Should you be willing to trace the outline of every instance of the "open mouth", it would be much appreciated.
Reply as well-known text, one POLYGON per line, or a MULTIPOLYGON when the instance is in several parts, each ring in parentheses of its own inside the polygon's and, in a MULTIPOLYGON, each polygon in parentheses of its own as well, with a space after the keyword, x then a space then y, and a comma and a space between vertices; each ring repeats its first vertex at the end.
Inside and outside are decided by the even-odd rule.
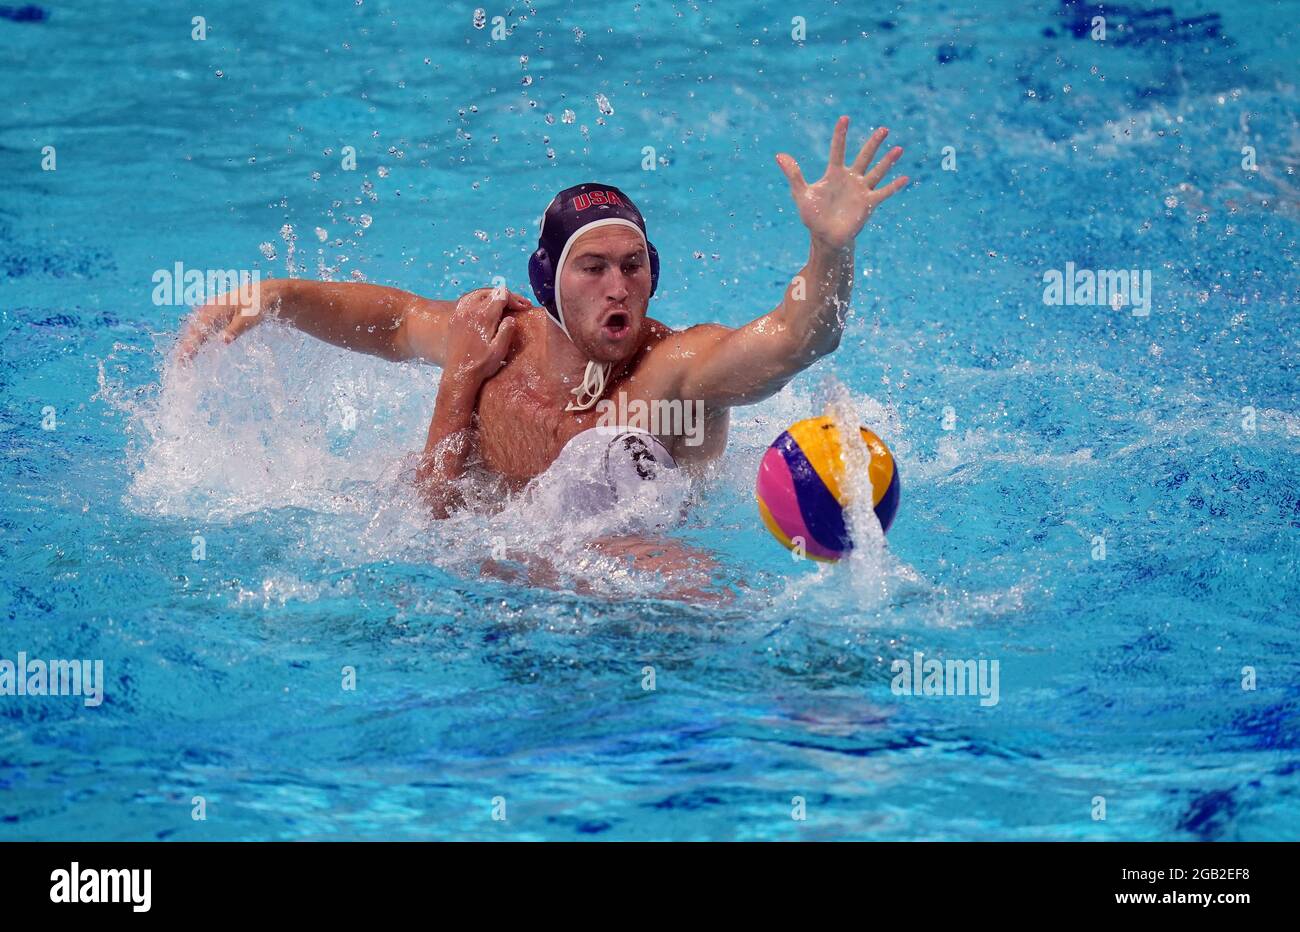
POLYGON ((607 317, 602 325, 602 333, 609 339, 620 339, 630 332, 631 317, 627 312, 617 311, 612 313, 607 317))

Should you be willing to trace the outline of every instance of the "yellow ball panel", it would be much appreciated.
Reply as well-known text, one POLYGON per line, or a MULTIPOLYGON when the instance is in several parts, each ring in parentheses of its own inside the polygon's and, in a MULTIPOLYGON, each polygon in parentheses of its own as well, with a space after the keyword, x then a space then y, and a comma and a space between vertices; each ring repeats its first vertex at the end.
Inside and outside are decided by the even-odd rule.
POLYGON ((833 421, 827 415, 803 420, 790 427, 788 432, 798 445, 826 488, 842 507, 845 503, 840 486, 839 478, 842 473, 842 454, 838 433, 833 421))
POLYGON ((869 474, 873 490, 873 506, 878 505, 888 490, 894 475, 895 466, 891 452, 877 435, 865 428, 860 428, 861 435, 870 452, 869 474))

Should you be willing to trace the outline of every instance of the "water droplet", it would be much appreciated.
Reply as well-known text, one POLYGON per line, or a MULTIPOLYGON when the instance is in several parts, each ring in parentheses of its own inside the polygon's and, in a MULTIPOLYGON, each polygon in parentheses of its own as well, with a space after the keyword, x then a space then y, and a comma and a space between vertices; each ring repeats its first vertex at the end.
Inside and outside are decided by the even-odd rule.
POLYGON ((561 120, 564 124, 571 124, 575 122, 576 118, 575 112, 569 109, 565 109, 562 113, 561 120))
POLYGON ((328 233, 324 228, 317 227, 314 232, 319 241, 323 243, 328 237, 328 233))
POLYGON ((605 115, 613 115, 614 109, 607 97, 603 93, 598 93, 595 99, 600 112, 605 115))
POLYGON ((382 178, 387 178, 389 175, 389 169, 385 166, 379 166, 377 170, 377 174, 382 178))
POLYGON ((371 216, 363 213, 359 218, 360 226, 364 229, 368 228, 372 224, 373 220, 371 216))
POLYGON ((1177 207, 1178 203, 1178 199, 1175 196, 1171 195, 1166 197, 1164 201, 1165 205, 1168 209, 1173 209, 1177 207))
POLYGON ((276 249, 273 243, 269 242, 264 242, 259 245, 259 250, 267 260, 274 260, 276 257, 276 249))
POLYGON ((486 242, 488 238, 488 234, 484 231, 480 230, 475 230, 474 233, 475 237, 476 237, 482 241, 486 242))
POLYGON ((480 29, 485 27, 487 19, 487 15, 485 10, 481 8, 474 9, 473 18, 473 24, 475 28, 480 29))

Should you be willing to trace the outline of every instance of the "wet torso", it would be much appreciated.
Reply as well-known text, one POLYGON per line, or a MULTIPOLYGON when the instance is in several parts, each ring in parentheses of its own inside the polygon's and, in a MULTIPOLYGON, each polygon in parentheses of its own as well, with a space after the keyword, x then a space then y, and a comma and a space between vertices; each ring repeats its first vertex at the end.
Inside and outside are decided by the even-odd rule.
POLYGON ((482 386, 477 403, 479 448, 486 466, 516 488, 545 471, 570 439, 585 429, 603 425, 639 426, 655 434, 682 467, 714 460, 725 448, 728 420, 727 411, 704 411, 702 426, 664 415, 657 423, 643 419, 651 402, 682 401, 676 410, 691 418, 699 409, 686 413, 689 400, 672 398, 675 388, 662 356, 653 352, 672 331, 658 322, 647 318, 642 347, 633 358, 614 367, 603 397, 613 403, 612 408, 602 405, 580 412, 564 411, 565 403, 550 398, 541 387, 549 383, 549 374, 542 372, 542 328, 554 326, 539 308, 516 316, 519 322, 515 345, 502 370, 482 386))

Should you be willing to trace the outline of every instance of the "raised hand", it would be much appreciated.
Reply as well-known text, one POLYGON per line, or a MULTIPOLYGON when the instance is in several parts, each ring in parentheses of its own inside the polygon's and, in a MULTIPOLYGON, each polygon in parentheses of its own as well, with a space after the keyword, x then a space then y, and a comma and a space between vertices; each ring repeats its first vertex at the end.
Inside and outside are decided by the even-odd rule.
POLYGON ((841 116, 836 124, 831 142, 829 159, 825 174, 812 185, 807 184, 795 159, 787 153, 778 153, 775 160, 787 178, 802 221, 816 241, 832 248, 849 247, 878 205, 905 186, 909 180, 905 175, 882 187, 877 187, 902 154, 902 147, 893 148, 872 168, 871 163, 888 132, 886 127, 878 128, 865 142, 851 166, 845 164, 845 148, 849 117, 841 116))

